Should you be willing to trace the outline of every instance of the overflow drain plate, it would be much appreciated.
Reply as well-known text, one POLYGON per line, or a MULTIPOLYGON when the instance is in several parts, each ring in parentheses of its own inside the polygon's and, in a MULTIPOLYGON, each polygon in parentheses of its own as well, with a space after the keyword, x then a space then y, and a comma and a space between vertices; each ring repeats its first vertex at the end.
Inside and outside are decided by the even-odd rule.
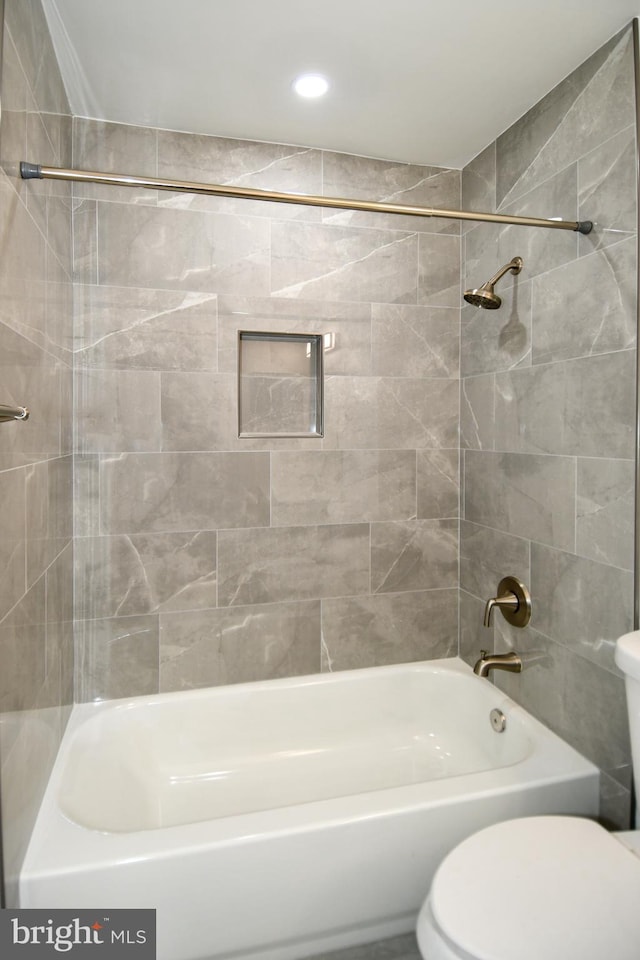
POLYGON ((495 708, 491 710, 489 717, 491 725, 494 731, 498 733, 504 732, 506 725, 506 717, 499 708, 495 708))

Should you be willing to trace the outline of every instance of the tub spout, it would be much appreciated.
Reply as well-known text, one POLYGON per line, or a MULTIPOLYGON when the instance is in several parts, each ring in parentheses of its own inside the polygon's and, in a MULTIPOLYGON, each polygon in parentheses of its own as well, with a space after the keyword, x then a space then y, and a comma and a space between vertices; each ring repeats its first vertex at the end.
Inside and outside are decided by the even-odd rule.
POLYGON ((511 652, 504 654, 489 654, 483 649, 479 658, 474 667, 474 673, 480 677, 488 677, 491 670, 496 669, 512 672, 521 672, 523 667, 522 661, 519 655, 515 652, 511 652))

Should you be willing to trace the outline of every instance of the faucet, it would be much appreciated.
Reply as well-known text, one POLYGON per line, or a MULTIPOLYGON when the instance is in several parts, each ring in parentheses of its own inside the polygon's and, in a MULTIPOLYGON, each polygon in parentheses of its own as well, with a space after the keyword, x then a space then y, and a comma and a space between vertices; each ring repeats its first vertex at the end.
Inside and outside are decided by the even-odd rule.
POLYGON ((488 677, 491 670, 498 669, 518 673, 522 671, 523 665, 520 657, 516 652, 511 652, 504 654, 490 654, 485 650, 481 650, 480 656, 473 669, 474 674, 480 677, 488 677))

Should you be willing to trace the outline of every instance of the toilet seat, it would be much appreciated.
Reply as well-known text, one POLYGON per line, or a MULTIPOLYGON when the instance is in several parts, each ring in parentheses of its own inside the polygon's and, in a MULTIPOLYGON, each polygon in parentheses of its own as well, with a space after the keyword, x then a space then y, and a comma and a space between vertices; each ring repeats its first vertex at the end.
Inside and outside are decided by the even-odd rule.
POLYGON ((447 856, 435 875, 429 897, 418 920, 418 940, 426 958, 479 960, 601 960, 607 956, 621 960, 637 960, 640 956, 640 858, 595 822, 575 817, 548 816, 526 818, 499 823, 468 838, 447 856))

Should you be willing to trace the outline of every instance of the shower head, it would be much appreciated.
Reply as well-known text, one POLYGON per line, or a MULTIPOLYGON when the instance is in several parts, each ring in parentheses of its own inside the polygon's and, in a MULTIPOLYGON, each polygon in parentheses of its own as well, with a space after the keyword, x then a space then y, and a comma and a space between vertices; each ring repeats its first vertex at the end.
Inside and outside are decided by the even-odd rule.
POLYGON ((498 309, 501 304, 501 299, 494 291, 494 287, 498 280, 506 273, 510 271, 515 275, 519 274, 523 265, 523 261, 521 257, 514 257, 510 262, 503 267, 489 280, 480 287, 476 289, 465 291, 464 296, 465 301, 475 306, 486 309, 498 309))

